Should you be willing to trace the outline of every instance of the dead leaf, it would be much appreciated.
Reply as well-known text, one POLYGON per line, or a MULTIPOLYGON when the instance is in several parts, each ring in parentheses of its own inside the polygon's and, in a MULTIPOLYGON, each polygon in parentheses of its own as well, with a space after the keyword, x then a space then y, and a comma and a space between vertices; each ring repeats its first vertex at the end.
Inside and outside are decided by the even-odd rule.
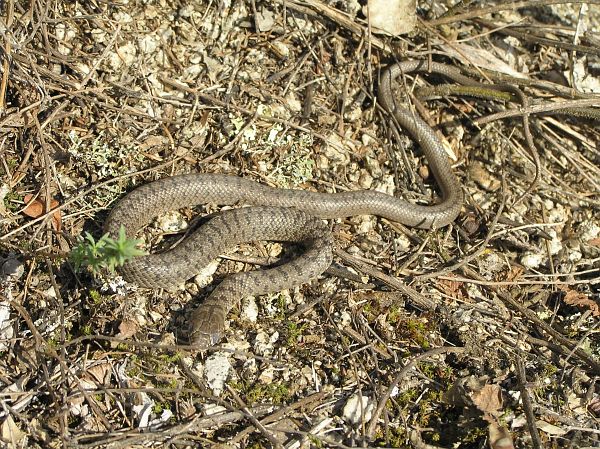
POLYGON ((595 238, 588 240, 588 242, 587 243, 592 246, 600 247, 600 238, 595 238))
POLYGON ((116 336, 121 339, 126 339, 130 338, 136 334, 138 330, 138 325, 134 321, 126 320, 119 323, 119 332, 116 336))
POLYGON ((488 413, 493 416, 497 416, 502 411, 502 401, 501 390, 498 385, 488 385, 483 386, 480 390, 471 392, 471 398, 475 406, 484 413, 488 413))
POLYGON ((542 420, 538 420, 536 423, 537 428, 551 436, 562 436, 569 432, 568 430, 554 425, 542 420))
MULTIPOLYGON (((47 212, 46 207, 46 199, 40 196, 38 198, 31 194, 26 194, 24 199, 26 206, 23 210, 24 214, 32 218, 39 218, 47 212)), ((62 225, 61 212, 58 210, 52 213, 52 226, 55 231, 60 232, 62 225)), ((50 202, 50 210, 59 206, 59 202, 53 198, 50 202)))
POLYGON ((520 266, 512 266, 510 270, 505 276, 505 277, 504 281, 511 282, 515 281, 521 278, 521 276, 524 272, 524 268, 520 266))
POLYGON ((461 290, 464 284, 461 282, 448 279, 440 279, 437 284, 439 288, 443 291, 444 294, 455 299, 460 299, 465 298, 461 290))
POLYGON ((0 426, 1 437, 2 441, 9 443, 19 443, 26 435, 16 424, 13 419, 9 414, 0 426))
POLYGON ((596 396, 596 397, 592 398, 589 403, 588 406, 588 410, 593 413, 596 417, 600 416, 600 397, 596 396))
POLYGON ((600 316, 600 305, 585 294, 567 288, 563 300, 566 304, 574 306, 581 308, 589 308, 592 313, 594 317, 600 316))
POLYGON ((492 449, 514 449, 514 445, 509 431, 504 427, 500 426, 497 422, 492 422, 488 427, 490 447, 492 449))
POLYGON ((107 363, 100 363, 93 366, 86 370, 86 371, 82 377, 82 379, 88 381, 93 382, 97 385, 93 385, 94 388, 96 388, 100 385, 108 385, 112 370, 112 364, 105 362, 107 363))
POLYGON ((448 391, 443 394, 443 400, 448 404, 459 407, 473 407, 472 392, 475 391, 479 391, 485 384, 486 378, 478 379, 474 376, 469 376, 462 378, 456 379, 448 391))

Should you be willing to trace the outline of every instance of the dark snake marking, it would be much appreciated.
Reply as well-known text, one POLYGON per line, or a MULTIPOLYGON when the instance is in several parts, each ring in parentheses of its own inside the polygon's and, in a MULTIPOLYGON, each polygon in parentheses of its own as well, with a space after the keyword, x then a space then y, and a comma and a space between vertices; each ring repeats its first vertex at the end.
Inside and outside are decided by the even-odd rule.
POLYGON ((160 214, 176 209, 209 203, 224 205, 246 204, 257 206, 224 211, 204 225, 173 249, 163 253, 138 257, 125 263, 120 271, 125 280, 147 288, 172 288, 197 274, 213 259, 232 250, 240 243, 264 240, 299 242, 307 249, 303 254, 290 262, 270 269, 233 274, 220 283, 206 300, 190 316, 190 344, 204 348, 219 342, 227 313, 244 296, 268 294, 309 282, 328 268, 332 259, 333 238, 326 223, 322 219, 372 214, 413 227, 423 228, 442 227, 452 222, 459 213, 463 202, 463 193, 440 140, 429 126, 411 111, 395 105, 391 87, 392 81, 402 74, 429 69, 465 84, 468 79, 441 64, 430 65, 421 61, 407 61, 389 67, 382 75, 379 90, 379 101, 401 127, 407 131, 421 147, 441 191, 441 201, 433 206, 416 205, 386 194, 370 190, 336 193, 325 193, 273 188, 240 177, 215 174, 191 174, 169 177, 141 186, 124 197, 112 210, 105 224, 105 231, 115 238, 122 224, 129 238, 160 214))

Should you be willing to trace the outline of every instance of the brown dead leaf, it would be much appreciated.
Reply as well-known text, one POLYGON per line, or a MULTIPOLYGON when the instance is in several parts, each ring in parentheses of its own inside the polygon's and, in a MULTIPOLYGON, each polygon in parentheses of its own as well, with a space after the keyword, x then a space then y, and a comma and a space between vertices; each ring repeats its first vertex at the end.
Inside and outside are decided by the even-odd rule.
POLYGON ((128 339, 135 335, 138 330, 138 326, 136 322, 128 320, 123 320, 119 325, 119 332, 117 335, 118 338, 123 339, 128 339))
POLYGON ((449 404, 473 409, 474 407, 483 414, 482 418, 489 423, 488 429, 489 435, 489 444, 491 449, 514 449, 514 445, 509 431, 498 423, 498 417, 503 413, 502 409, 503 405, 500 385, 486 383, 490 380, 486 377, 476 378, 474 375, 455 380, 451 387, 443 396, 443 400, 449 404))
MULTIPOLYGON (((26 206, 23 210, 24 214, 32 218, 38 218, 47 212, 45 198, 39 196, 38 198, 31 194, 26 194, 24 199, 26 206)), ((58 210, 52 214, 52 226, 55 231, 59 232, 62 227, 62 221, 61 212, 58 210)), ((50 209, 53 209, 59 206, 59 202, 53 198, 50 202, 50 209)))
POLYGON ((484 413, 488 413, 493 416, 497 416, 502 410, 502 401, 501 390, 499 386, 487 384, 483 386, 480 390, 471 392, 471 398, 475 406, 484 413))
POLYGON ((500 426, 497 422, 493 422, 488 426, 490 449, 514 449, 514 445, 509 431, 504 427, 500 426))
POLYGON ((589 308, 592 313, 594 317, 600 316, 600 305, 585 294, 567 288, 563 300, 566 304, 574 306, 581 308, 589 308))
POLYGON ((111 375, 112 371, 112 365, 109 363, 99 363, 89 368, 84 374, 82 378, 96 383, 95 388, 99 385, 107 385, 111 375))
POLYGON ((460 299, 465 298, 461 290, 464 284, 461 282, 448 279, 440 279, 437 284, 440 289, 447 295, 455 299, 460 299))
POLYGON ((510 282, 518 280, 524 272, 524 268, 520 266, 512 266, 510 270, 505 276, 504 281, 510 282))
POLYGON ((588 242, 587 243, 592 246, 600 247, 600 238, 595 238, 588 240, 588 242))
POLYGON ((600 397, 596 396, 597 397, 592 398, 587 406, 589 411, 593 413, 596 417, 600 416, 600 397))

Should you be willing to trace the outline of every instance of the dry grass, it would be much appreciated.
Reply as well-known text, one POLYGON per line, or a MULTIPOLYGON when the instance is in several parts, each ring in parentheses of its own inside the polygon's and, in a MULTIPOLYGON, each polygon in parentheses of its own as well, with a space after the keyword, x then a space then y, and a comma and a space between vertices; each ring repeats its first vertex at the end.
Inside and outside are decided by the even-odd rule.
MULTIPOLYGON (((423 160, 405 137, 397 143, 386 115, 380 113, 374 100, 380 66, 407 58, 428 58, 459 65, 478 56, 504 58, 531 77, 520 84, 531 104, 572 101, 568 74, 598 66, 598 35, 588 32, 575 39, 579 5, 535 6, 525 10, 460 14, 425 22, 411 39, 393 40, 369 35, 365 25, 318 1, 217 2, 4 2, 2 3, 2 81, 0 85, 0 201, 1 437, 10 447, 211 447, 224 442, 233 447, 513 447, 581 447, 598 445, 599 377, 600 137, 595 117, 530 115, 530 129, 543 166, 535 191, 524 196, 535 174, 519 116, 478 126, 474 121, 513 106, 482 100, 451 98, 426 102, 426 110, 457 156, 456 168, 468 198, 459 223, 435 232, 410 230, 374 217, 359 217, 331 222, 338 245, 335 273, 296 290, 253 300, 234 311, 223 343, 205 354, 188 353, 178 342, 188 300, 199 301, 205 292, 191 281, 178 295, 127 288, 73 270, 65 256, 84 230, 98 236, 113 202, 136 185, 172 174, 198 171, 236 174, 269 184, 326 191, 363 188, 394 189, 412 199, 431 198, 434 191, 423 160), (26 216, 27 194, 37 197, 39 212, 26 216), (225 385, 215 380, 214 367, 227 367, 225 385), (537 17, 523 26, 514 25, 528 13, 537 17)), ((221 264, 215 279, 278 253, 277 244, 246 246, 221 264)), ((599 16, 578 17, 598 30, 599 16)), ((443 11, 423 4, 422 17, 443 11)), ((582 93, 586 106, 600 99, 582 93)))

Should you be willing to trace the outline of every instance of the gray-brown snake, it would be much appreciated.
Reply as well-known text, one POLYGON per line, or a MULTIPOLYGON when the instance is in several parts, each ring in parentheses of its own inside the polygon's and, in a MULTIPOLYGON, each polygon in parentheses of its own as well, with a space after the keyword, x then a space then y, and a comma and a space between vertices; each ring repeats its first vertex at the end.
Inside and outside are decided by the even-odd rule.
POLYGON ((323 218, 340 218, 354 215, 373 214, 413 227, 425 228, 442 227, 452 222, 459 213, 463 202, 462 188, 454 174, 442 144, 432 129, 411 111, 396 105, 392 91, 392 81, 409 72, 430 71, 444 75, 462 84, 476 83, 447 65, 420 61, 406 61, 391 66, 382 73, 378 98, 382 105, 422 148, 441 191, 441 202, 428 206, 418 205, 375 191, 356 191, 330 194, 272 188, 240 177, 215 174, 191 174, 169 177, 141 186, 124 197, 112 210, 105 224, 105 231, 115 238, 122 224, 129 238, 155 217, 170 210, 207 203, 223 205, 250 205, 259 206, 225 211, 213 218, 173 249, 163 253, 138 257, 125 263, 120 269, 123 278, 140 286, 171 288, 194 276, 213 259, 233 249, 239 243, 262 240, 301 242, 307 248, 302 255, 286 264, 265 270, 233 274, 221 282, 210 295, 190 316, 190 344, 202 348, 215 344, 220 339, 228 311, 244 296, 272 293, 306 283, 327 269, 332 259, 333 238, 323 218))

